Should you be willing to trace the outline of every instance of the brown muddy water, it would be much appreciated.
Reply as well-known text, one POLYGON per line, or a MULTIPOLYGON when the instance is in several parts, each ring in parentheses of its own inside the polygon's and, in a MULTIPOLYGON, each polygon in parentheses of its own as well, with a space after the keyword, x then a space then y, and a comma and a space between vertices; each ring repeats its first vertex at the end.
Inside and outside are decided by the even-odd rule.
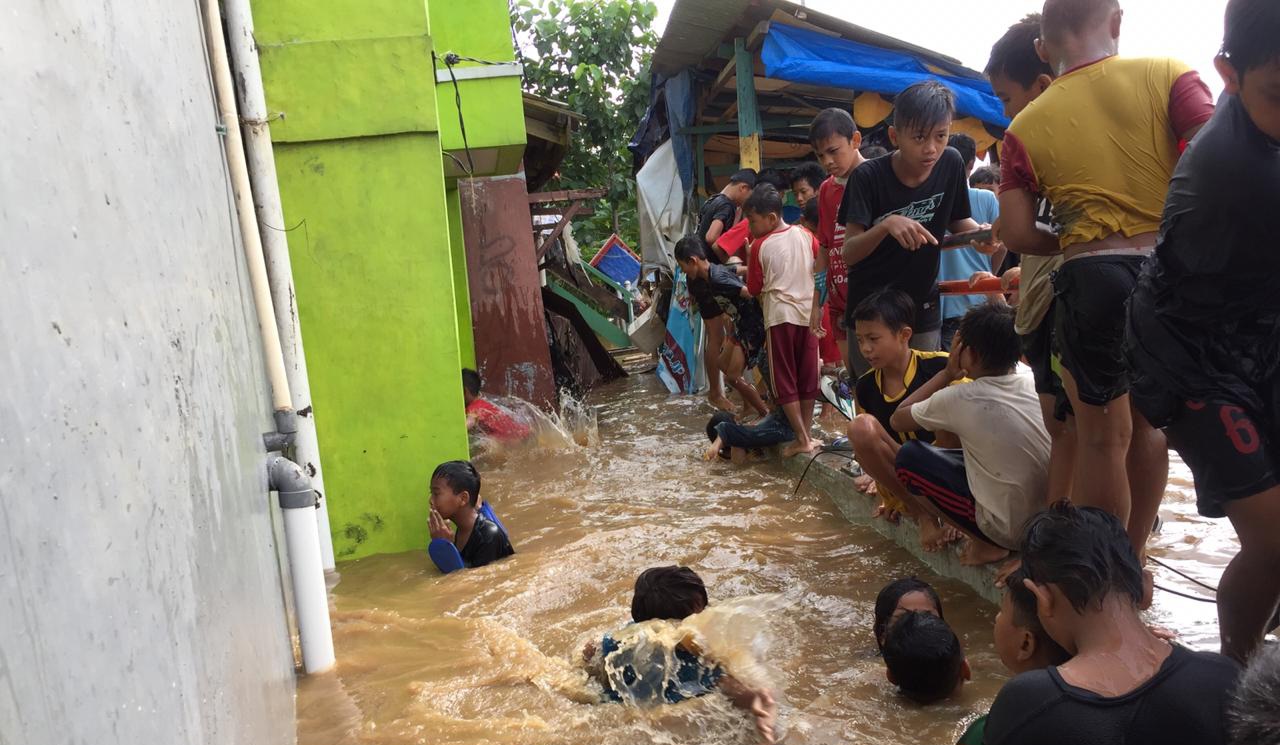
MULTIPOLYGON (((373 557, 341 564, 332 602, 338 664, 334 673, 300 678, 297 704, 299 745, 376 745, 506 743, 755 743, 751 724, 717 695, 646 711, 595 701, 599 693, 576 665, 583 642, 626 625, 634 577, 650 565, 683 564, 695 568, 707 583, 713 606, 718 601, 778 593, 785 607, 762 613, 743 641, 764 657, 781 700, 779 726, 788 743, 952 743, 971 719, 986 711, 1006 676, 991 643, 995 609, 959 583, 934 576, 905 551, 866 527, 845 522, 825 495, 806 486, 792 499, 795 479, 774 462, 739 468, 699 460, 709 408, 700 399, 668 396, 651 374, 639 374, 592 393, 600 437, 591 446, 533 450, 481 465, 484 494, 508 528, 518 554, 488 567, 440 576, 423 551, 373 557), (910 573, 934 583, 943 598, 946 617, 961 638, 974 674, 960 699, 925 709, 902 700, 887 682, 871 636, 872 603, 881 585, 910 573)), ((1175 463, 1162 535, 1153 541, 1152 555, 1214 586, 1235 545, 1230 526, 1196 516, 1188 473, 1175 463)), ((1215 607, 1157 591, 1151 620, 1180 631, 1182 642, 1196 648, 1217 648, 1215 607)), ((1206 592, 1161 567, 1154 567, 1158 584, 1194 595, 1206 592)))

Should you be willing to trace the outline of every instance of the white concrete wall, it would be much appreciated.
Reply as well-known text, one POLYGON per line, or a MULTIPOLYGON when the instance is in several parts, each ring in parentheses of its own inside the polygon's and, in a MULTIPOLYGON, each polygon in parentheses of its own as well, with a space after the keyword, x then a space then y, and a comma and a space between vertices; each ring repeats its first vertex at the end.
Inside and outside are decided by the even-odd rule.
POLYGON ((271 426, 262 365, 216 123, 199 15, 194 0, 8 0, 0 5, 0 743, 17 745, 226 743, 265 745, 294 742, 293 667, 259 437, 271 426))

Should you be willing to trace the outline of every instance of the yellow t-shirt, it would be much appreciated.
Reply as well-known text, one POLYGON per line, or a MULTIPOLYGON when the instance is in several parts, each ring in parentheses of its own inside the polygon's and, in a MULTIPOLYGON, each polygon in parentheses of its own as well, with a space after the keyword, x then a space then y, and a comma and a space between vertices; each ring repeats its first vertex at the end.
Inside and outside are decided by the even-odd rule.
MULTIPOLYGON (((1019 187, 1044 196, 1052 203, 1062 249, 1117 234, 1129 237, 1158 231, 1168 185, 1179 156, 1178 137, 1170 111, 1176 83, 1190 72, 1193 85, 1204 85, 1187 65, 1172 59, 1110 57, 1065 73, 1015 118, 1007 130, 1003 154, 1001 191, 1019 187)), ((1203 106, 1196 91, 1197 112, 1203 106)))

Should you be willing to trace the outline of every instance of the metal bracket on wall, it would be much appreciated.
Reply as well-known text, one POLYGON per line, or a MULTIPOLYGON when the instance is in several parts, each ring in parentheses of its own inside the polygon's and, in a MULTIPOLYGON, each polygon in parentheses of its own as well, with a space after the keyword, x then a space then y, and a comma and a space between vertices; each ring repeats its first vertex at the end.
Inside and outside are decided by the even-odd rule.
POLYGON ((468 80, 514 77, 520 77, 524 74, 522 64, 515 62, 503 62, 490 64, 462 67, 454 67, 452 79, 447 69, 436 71, 436 83, 450 83, 455 79, 459 81, 468 80))

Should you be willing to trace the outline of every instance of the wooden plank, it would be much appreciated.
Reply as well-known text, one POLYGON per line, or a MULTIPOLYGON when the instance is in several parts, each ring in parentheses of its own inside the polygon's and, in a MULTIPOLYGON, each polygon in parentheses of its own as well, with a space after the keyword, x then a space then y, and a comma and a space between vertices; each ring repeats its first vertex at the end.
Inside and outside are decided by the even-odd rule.
POLYGON ((739 38, 735 40, 735 60, 737 67, 737 83, 738 129, 740 150, 739 167, 760 170, 762 157, 760 143, 762 127, 757 105, 753 71, 753 54, 747 50, 744 40, 739 38))
MULTIPOLYGON (((565 207, 554 204, 545 204, 547 205, 536 206, 531 208, 531 214, 539 216, 556 215, 562 215, 565 211, 565 207)), ((578 217, 589 216, 596 214, 593 208, 584 205, 577 213, 578 217)), ((545 229, 552 229, 549 225, 545 229)))
POLYGON ((561 201, 570 201, 588 199, 597 199, 604 196, 608 191, 602 188, 592 189, 566 190, 547 192, 536 192, 528 195, 529 204, 536 204, 561 201))
POLYGON ((563 232, 573 218, 578 215, 583 205, 581 201, 574 201, 565 212, 550 234, 542 241, 537 250, 536 256, 538 261, 541 262, 550 247, 563 232))

